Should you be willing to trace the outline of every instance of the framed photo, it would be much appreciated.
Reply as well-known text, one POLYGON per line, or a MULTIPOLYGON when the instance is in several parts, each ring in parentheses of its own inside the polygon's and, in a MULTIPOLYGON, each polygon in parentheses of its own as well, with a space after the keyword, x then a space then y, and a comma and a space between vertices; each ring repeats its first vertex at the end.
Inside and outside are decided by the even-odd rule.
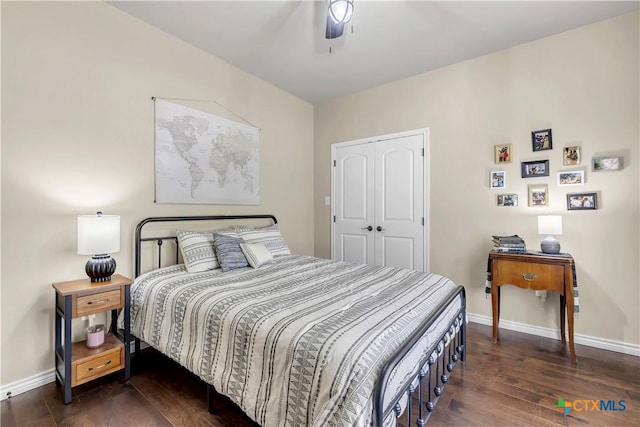
POLYGON ((557 186, 579 185, 583 185, 585 181, 584 171, 580 170, 581 171, 561 171, 557 173, 557 186))
POLYGON ((521 162, 521 178, 528 178, 545 176, 549 176, 549 160, 542 160, 538 161, 521 162))
POLYGON ((623 157, 594 157, 592 160, 592 167, 593 171, 597 172, 602 171, 617 171, 622 170, 623 166, 623 157))
POLYGON ((578 165, 581 163, 580 148, 579 146, 568 146, 563 148, 563 165, 567 166, 568 165, 578 165))
POLYGON ((512 144, 503 144, 501 145, 495 145, 495 163, 498 164, 511 163, 512 159, 512 144))
POLYGON ((491 189, 500 189, 504 188, 506 184, 505 179, 505 171, 491 171, 490 174, 490 185, 491 189))
POLYGON ((552 149, 552 129, 543 129, 545 130, 532 131, 532 147, 534 152, 539 151, 548 150, 552 149))
POLYGON ((567 210, 597 210, 597 193, 592 192, 590 193, 581 193, 567 194, 567 210))
POLYGON ((497 206, 518 206, 518 195, 516 194, 499 194, 501 195, 497 195, 497 206))
POLYGON ((548 206, 548 187, 545 183, 540 185, 528 185, 528 205, 532 207, 537 207, 548 206))

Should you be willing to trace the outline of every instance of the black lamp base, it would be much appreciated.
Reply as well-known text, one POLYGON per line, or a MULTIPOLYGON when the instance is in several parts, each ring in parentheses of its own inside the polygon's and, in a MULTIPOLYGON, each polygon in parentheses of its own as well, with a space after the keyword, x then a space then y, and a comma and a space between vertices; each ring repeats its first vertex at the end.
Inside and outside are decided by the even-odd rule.
POLYGON ((86 273, 90 278, 92 282, 100 282, 109 281, 116 268, 116 262, 109 254, 103 254, 99 255, 94 255, 87 263, 85 269, 86 273))

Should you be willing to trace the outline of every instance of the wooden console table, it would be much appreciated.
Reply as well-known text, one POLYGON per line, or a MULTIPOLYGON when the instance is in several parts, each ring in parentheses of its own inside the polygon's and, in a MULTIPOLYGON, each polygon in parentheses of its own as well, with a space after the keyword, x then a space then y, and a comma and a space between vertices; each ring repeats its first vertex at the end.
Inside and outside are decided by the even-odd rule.
POLYGON ((498 326, 500 313, 500 286, 508 284, 524 289, 554 291, 560 294, 560 329, 562 342, 566 344, 565 331, 565 309, 568 321, 569 345, 572 363, 577 363, 574 344, 574 260, 569 254, 557 255, 548 255, 536 252, 521 253, 508 253, 492 251, 489 255, 491 274, 491 285, 493 328, 493 343, 497 343, 499 336, 498 326))

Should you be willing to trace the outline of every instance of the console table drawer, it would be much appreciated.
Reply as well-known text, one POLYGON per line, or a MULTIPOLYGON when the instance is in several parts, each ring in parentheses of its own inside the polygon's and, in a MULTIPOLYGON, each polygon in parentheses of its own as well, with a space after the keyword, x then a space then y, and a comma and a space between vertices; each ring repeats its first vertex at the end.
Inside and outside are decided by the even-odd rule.
POLYGON ((564 267, 560 265, 555 265, 536 263, 530 263, 504 260, 500 262, 493 273, 494 280, 500 280, 499 285, 507 284, 511 284, 522 288, 536 290, 550 290, 564 293, 564 267))

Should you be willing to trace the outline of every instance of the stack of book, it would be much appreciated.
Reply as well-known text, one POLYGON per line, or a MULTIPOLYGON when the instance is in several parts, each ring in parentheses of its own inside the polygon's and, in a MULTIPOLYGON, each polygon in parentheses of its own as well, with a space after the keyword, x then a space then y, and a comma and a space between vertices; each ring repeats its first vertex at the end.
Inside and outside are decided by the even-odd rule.
POLYGON ((510 236, 492 236, 492 240, 494 245, 494 251, 504 252, 525 253, 527 248, 523 239, 517 235, 512 235, 510 236))

